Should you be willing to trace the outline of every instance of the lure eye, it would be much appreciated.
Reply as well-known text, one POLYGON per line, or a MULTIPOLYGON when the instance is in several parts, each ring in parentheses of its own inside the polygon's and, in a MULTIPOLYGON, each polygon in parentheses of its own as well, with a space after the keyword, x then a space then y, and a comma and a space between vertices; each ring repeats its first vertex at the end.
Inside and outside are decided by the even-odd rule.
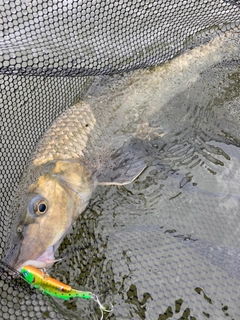
POLYGON ((31 200, 29 204, 29 210, 30 214, 40 216, 46 213, 48 208, 46 199, 41 196, 37 196, 32 199, 31 200))
POLYGON ((33 274, 27 270, 23 269, 22 268, 21 272, 26 281, 30 283, 34 283, 35 282, 35 278, 33 274))

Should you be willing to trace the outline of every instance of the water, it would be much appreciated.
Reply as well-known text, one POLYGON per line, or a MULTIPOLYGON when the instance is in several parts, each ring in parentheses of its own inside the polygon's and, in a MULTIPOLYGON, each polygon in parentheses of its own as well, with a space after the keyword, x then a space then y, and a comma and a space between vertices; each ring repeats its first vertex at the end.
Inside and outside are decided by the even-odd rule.
MULTIPOLYGON (((101 302, 110 302, 115 306, 108 319, 166 319, 171 316, 175 319, 203 319, 207 317, 224 320, 228 315, 233 319, 239 319, 240 310, 238 306, 240 277, 239 262, 239 162, 240 154, 239 123, 240 119, 239 106, 239 37, 232 33, 213 45, 194 50, 159 68, 97 79, 82 99, 90 104, 102 127, 107 127, 96 147, 95 161, 101 154, 101 149, 113 143, 116 149, 133 137, 142 138, 141 147, 148 166, 135 182, 126 186, 100 186, 96 189, 88 207, 78 220, 59 248, 58 256, 65 257, 50 270, 50 274, 77 289, 91 291, 98 295, 101 302)), ((50 300, 38 293, 33 294, 24 289, 24 293, 15 291, 3 292, 2 306, 8 304, 14 295, 14 304, 24 316, 24 310, 32 311, 30 303, 34 305, 34 311, 41 318, 56 318, 48 304, 53 304, 59 319, 100 319, 101 314, 96 303, 76 299, 71 301, 50 300)))
MULTIPOLYGON (((93 86, 85 97, 90 103, 98 102, 96 111, 102 112, 100 100, 107 112, 107 104, 115 107, 106 136, 111 141, 117 136, 119 143, 128 139, 139 127, 139 123, 148 119, 149 126, 155 128, 155 134, 150 134, 151 139, 143 142, 148 167, 134 183, 126 186, 97 187, 88 208, 78 220, 70 233, 63 242, 59 250, 59 255, 67 257, 53 267, 51 273, 75 287, 92 291, 100 296, 100 301, 113 302, 114 310, 108 319, 166 319, 171 316, 175 319, 205 319, 209 317, 215 319, 239 319, 240 309, 237 302, 240 297, 240 241, 238 236, 240 227, 239 202, 240 171, 239 102, 240 69, 233 57, 192 72, 190 82, 174 87, 178 80, 177 75, 163 100, 159 93, 150 88, 145 92, 146 84, 153 71, 123 77, 119 76, 105 78, 93 86), (135 108, 129 108, 129 101, 135 102, 135 108), (131 83, 141 84, 139 91, 134 91, 137 87, 131 83), (166 133, 163 137, 159 136, 160 132, 166 133)), ((57 307, 65 316, 78 319, 96 319, 101 317, 95 305, 77 300, 70 302, 55 302, 57 307), (77 316, 81 310, 81 317, 77 316)))

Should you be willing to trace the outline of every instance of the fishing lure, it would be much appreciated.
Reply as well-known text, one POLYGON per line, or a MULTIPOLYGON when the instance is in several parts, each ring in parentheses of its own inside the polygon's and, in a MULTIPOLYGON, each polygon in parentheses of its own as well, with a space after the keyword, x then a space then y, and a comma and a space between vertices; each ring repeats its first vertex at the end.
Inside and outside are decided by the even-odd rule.
POLYGON ((88 300, 92 299, 98 303, 102 313, 101 319, 103 319, 103 312, 111 312, 113 309, 112 304, 110 310, 101 304, 98 298, 94 293, 85 291, 80 291, 72 288, 72 287, 49 276, 45 271, 37 269, 32 266, 25 266, 21 268, 21 273, 24 279, 27 282, 32 285, 43 293, 51 296, 59 298, 65 300, 76 297, 88 300))
POLYGON ((37 289, 38 289, 45 294, 66 300, 70 299, 71 298, 77 297, 85 299, 90 300, 92 296, 92 292, 86 292, 73 289, 72 287, 49 276, 45 271, 37 269, 31 266, 24 266, 21 270, 21 272, 24 278, 27 282, 31 284, 37 289))

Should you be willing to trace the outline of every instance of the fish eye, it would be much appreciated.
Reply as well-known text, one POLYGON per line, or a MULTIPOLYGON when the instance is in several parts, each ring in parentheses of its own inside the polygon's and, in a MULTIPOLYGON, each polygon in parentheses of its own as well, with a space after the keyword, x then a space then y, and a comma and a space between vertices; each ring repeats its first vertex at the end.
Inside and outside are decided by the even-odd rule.
POLYGON ((46 209, 47 211, 47 207, 45 203, 46 202, 41 202, 37 204, 35 210, 36 213, 41 214, 45 213, 46 209))
POLYGON ((41 196, 37 196, 32 199, 31 200, 29 204, 29 210, 30 214, 40 216, 46 213, 46 212, 48 208, 46 199, 41 196))
POLYGON ((44 214, 47 210, 47 205, 45 200, 39 200, 41 201, 37 201, 34 203, 33 210, 36 215, 40 215, 44 214))

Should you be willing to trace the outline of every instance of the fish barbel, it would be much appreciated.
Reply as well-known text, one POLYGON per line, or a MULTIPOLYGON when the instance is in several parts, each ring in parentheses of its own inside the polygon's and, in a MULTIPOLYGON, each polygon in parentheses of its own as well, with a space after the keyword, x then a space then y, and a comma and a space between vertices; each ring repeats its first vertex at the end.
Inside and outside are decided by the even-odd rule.
MULTIPOLYGON (((155 134, 154 130, 144 130, 140 132, 140 138, 133 139, 131 143, 126 146, 119 146, 119 138, 115 136, 118 146, 106 153, 104 149, 104 137, 102 133, 103 128, 110 136, 118 123, 118 126, 129 124, 134 125, 133 117, 140 124, 139 113, 143 121, 153 115, 174 96, 188 87, 190 83, 196 81, 199 74, 211 66, 222 61, 223 57, 239 49, 230 41, 234 34, 226 33, 221 37, 217 37, 207 44, 194 49, 151 71, 144 71, 136 76, 124 92, 119 101, 115 98, 111 99, 113 112, 103 127, 101 119, 96 119, 93 110, 94 106, 86 102, 80 102, 70 108, 57 118, 44 135, 37 147, 21 180, 12 207, 13 218, 10 237, 5 259, 7 263, 19 271, 23 265, 28 265, 38 268, 46 268, 52 266, 55 261, 54 255, 61 241, 73 223, 86 207, 96 186, 100 184, 111 184, 120 185, 131 183, 146 168, 145 157, 138 142, 155 134), (104 156, 102 162, 96 166, 94 155, 94 147, 96 140, 102 142, 104 156), (144 112, 135 113, 136 107, 141 105, 145 107, 144 112), (121 122, 118 116, 120 111, 122 115, 121 122), (114 120, 111 126, 111 116, 114 120)), ((102 110, 102 117, 105 118, 105 110, 103 105, 102 110)), ((100 99, 96 108, 100 107, 100 99)))

